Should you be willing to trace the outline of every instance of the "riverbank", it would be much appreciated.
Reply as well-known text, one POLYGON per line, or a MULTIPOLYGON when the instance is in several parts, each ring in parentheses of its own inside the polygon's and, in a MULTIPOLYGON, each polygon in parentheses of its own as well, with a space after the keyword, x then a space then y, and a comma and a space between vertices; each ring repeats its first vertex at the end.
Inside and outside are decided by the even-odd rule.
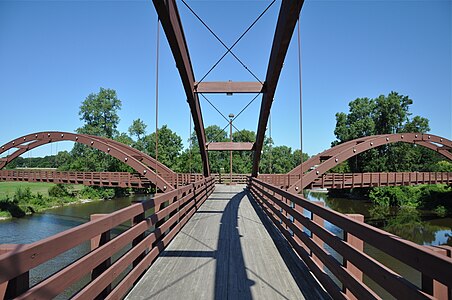
POLYGON ((364 199, 373 203, 383 208, 407 208, 425 210, 434 212, 440 216, 452 215, 452 187, 444 184, 434 184, 430 185, 403 186, 387 187, 360 188, 339 190, 330 189, 328 195, 334 198, 364 199))
MULTIPOLYGON (((14 217, 19 218, 39 212, 70 205, 80 204, 90 202, 114 198, 116 193, 114 189, 97 188, 80 186, 72 186, 44 183, 10 182, 5 183, 0 183, 0 220, 6 220, 14 217)), ((122 190, 120 194, 125 194, 122 190)))

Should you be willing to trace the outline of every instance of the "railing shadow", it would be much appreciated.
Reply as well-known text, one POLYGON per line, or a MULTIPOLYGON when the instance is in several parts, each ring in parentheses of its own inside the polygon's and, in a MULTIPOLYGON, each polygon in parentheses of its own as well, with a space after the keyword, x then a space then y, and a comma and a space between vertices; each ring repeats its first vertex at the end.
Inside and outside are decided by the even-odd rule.
POLYGON ((231 198, 225 208, 221 219, 218 242, 216 260, 215 283, 215 299, 252 299, 250 287, 256 283, 247 277, 243 253, 240 239, 241 237, 238 228, 238 216, 239 206, 246 193, 242 191, 231 198))
POLYGON ((267 217, 265 213, 247 189, 246 194, 250 200, 251 204, 256 212, 260 220, 272 239, 279 253, 300 290, 306 299, 331 299, 327 292, 320 287, 317 281, 303 262, 295 253, 289 243, 273 224, 271 220, 267 217))

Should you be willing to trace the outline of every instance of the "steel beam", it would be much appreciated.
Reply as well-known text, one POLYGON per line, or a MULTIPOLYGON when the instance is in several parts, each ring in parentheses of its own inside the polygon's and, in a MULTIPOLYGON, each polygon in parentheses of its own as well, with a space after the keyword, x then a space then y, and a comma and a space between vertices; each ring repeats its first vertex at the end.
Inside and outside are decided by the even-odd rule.
POLYGON ((205 147, 206 142, 203 121, 198 96, 193 90, 195 80, 191 62, 179 14, 175 0, 152 0, 168 41, 179 72, 180 77, 183 85, 194 123, 194 127, 197 137, 203 164, 203 172, 205 177, 210 176, 210 172, 207 151, 205 147))
POLYGON ((209 151, 249 151, 253 150, 254 146, 254 143, 248 142, 212 142, 207 144, 206 145, 206 149, 209 151))
POLYGON ((259 164, 261 156, 266 128, 275 92, 285 58, 294 29, 304 1, 302 0, 283 0, 281 5, 274 37, 265 81, 266 91, 263 95, 261 106, 254 153, 253 162, 252 176, 256 178, 259 168, 259 164))
POLYGON ((259 82, 239 82, 228 81, 224 82, 196 82, 194 86, 194 93, 224 93, 228 94, 239 93, 259 93, 264 92, 264 85, 259 82))

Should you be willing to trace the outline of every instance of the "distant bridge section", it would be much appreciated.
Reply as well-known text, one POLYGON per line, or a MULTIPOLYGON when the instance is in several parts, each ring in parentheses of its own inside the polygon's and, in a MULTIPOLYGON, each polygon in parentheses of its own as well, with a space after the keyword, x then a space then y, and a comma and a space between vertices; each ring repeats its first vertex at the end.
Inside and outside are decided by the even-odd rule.
MULTIPOLYGON (((378 172, 376 173, 327 173, 314 180, 311 184, 305 187, 311 189, 316 188, 339 189, 344 189, 370 187, 393 186, 402 186, 426 184, 452 184, 452 172, 378 172)), ((300 175, 282 174, 262 174, 257 178, 280 188, 287 189, 300 179, 300 175)))

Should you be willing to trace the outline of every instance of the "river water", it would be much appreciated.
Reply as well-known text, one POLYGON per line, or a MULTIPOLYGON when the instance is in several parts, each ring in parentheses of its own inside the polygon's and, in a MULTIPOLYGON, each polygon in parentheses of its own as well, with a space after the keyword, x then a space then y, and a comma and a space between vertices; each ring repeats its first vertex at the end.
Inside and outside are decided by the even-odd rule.
MULTIPOLYGON (((342 213, 349 214, 359 214, 364 215, 365 222, 369 224, 421 245, 447 245, 452 246, 452 216, 441 217, 431 211, 426 211, 410 209, 383 208, 367 200, 358 200, 328 197, 327 193, 321 193, 310 191, 304 194, 310 200, 321 201, 325 203, 325 206, 342 213)), ((398 273, 419 287, 421 286, 421 274, 416 270, 366 243, 364 245, 364 252, 398 273)), ((373 289, 378 295, 384 299, 396 299, 365 275, 363 277, 364 283, 373 289)), ((325 225, 327 229, 340 236, 342 233, 340 229, 326 221, 325 225)), ((326 245, 326 249, 330 251, 335 258, 342 262, 342 257, 326 245)))
MULTIPOLYGON (((325 202, 325 206, 329 207, 341 213, 348 213, 361 214, 365 216, 365 222, 381 228, 404 238, 423 245, 434 245, 447 244, 452 246, 452 220, 450 216, 441 218, 432 212, 411 210, 390 210, 380 209, 368 201, 334 198, 329 197, 324 193, 307 192, 307 197, 311 200, 319 200, 325 202)), ((42 213, 38 213, 24 218, 0 221, 0 244, 26 244, 34 242, 79 225, 88 221, 91 214, 104 213, 109 213, 127 206, 134 200, 142 200, 150 196, 135 196, 133 197, 119 198, 112 200, 91 202, 52 209, 42 213)), ((30 283, 33 285, 69 263, 87 253, 90 246, 87 242, 34 269, 30 273, 30 283)), ((420 277, 419 273, 370 246, 365 244, 365 252, 385 264, 390 266, 415 283, 420 284, 420 277)), ((89 278, 85 277, 77 285, 77 289, 87 283, 89 278)), ((338 229, 331 224, 326 223, 327 228, 335 233, 338 229)), ((128 227, 124 226, 112 234, 115 235, 128 227)), ((365 282, 375 287, 369 279, 365 277, 365 282)), ((64 294, 61 298, 66 298, 72 294, 69 292, 64 294)), ((382 297, 390 299, 389 295, 382 292, 382 297)))

